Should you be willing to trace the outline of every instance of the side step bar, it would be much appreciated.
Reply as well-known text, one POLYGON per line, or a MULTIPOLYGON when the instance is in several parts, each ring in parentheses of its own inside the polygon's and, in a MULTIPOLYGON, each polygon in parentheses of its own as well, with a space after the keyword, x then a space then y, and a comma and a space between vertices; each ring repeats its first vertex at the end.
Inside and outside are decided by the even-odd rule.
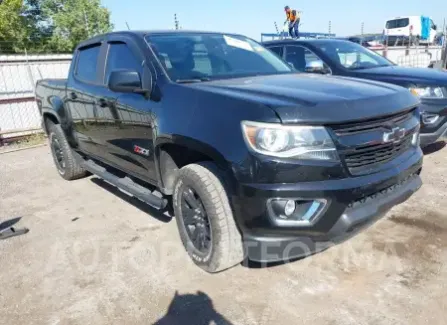
POLYGON ((128 177, 120 178, 109 172, 104 168, 91 160, 84 160, 82 163, 82 167, 92 173, 101 178, 105 181, 115 186, 128 194, 129 194, 159 210, 165 208, 167 204, 167 200, 159 197, 155 195, 148 189, 134 182, 128 177))

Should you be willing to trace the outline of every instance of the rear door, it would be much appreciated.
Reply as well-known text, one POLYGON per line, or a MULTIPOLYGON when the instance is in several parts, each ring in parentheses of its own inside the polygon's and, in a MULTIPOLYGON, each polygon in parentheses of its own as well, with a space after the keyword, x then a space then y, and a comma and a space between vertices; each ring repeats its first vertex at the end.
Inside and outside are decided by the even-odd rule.
POLYGON ((74 66, 67 85, 67 104, 73 123, 73 129, 80 149, 98 158, 105 158, 106 151, 100 140, 101 130, 101 126, 104 122, 101 116, 101 105, 99 101, 104 95, 104 87, 101 81, 101 72, 103 68, 103 54, 104 48, 103 43, 99 41, 77 49, 75 56, 74 66))
POLYGON ((400 18, 392 19, 386 22, 385 31, 385 35, 392 36, 409 36, 410 34, 410 19, 407 17, 403 18, 400 18))
POLYGON ((125 70, 137 71, 144 85, 146 79, 151 77, 151 73, 146 63, 145 54, 132 38, 117 36, 111 36, 107 43, 107 57, 103 82, 111 96, 116 96, 116 101, 110 108, 109 114, 114 122, 108 124, 102 135, 102 141, 106 144, 108 159, 123 170, 142 179, 153 183, 156 179, 154 156, 152 116, 152 110, 154 103, 140 94, 132 93, 114 93, 107 86, 112 71, 125 70))

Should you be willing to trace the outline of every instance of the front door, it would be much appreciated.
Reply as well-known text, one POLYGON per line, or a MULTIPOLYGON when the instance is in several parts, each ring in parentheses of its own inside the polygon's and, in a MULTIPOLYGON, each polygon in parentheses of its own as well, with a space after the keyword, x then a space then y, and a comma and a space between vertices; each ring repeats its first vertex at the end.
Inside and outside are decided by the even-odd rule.
MULTIPOLYGON (((144 180, 152 182, 156 180, 152 126, 152 108, 153 102, 140 94, 132 93, 115 93, 118 99, 110 109, 110 115, 113 120, 102 135, 102 141, 106 144, 108 152, 108 160, 121 169, 144 180)), ((145 63, 144 55, 140 52, 140 48, 130 40, 118 37, 109 40, 108 45, 107 61, 105 68, 104 82, 107 86, 111 72, 119 70, 130 70, 138 72, 144 85, 144 78, 150 78, 150 73, 145 63)))

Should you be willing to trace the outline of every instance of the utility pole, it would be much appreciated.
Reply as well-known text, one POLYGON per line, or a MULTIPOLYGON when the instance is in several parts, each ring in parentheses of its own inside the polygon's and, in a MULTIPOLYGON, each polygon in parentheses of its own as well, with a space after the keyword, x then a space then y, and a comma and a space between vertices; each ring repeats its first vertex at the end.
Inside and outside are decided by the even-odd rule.
POLYGON ((179 22, 177 18, 177 14, 175 12, 174 16, 175 30, 178 30, 179 28, 179 22))
POLYGON ((328 33, 331 34, 331 21, 329 21, 328 28, 328 33))
POLYGON ((361 42, 363 45, 364 31, 364 22, 362 22, 361 25, 361 42))

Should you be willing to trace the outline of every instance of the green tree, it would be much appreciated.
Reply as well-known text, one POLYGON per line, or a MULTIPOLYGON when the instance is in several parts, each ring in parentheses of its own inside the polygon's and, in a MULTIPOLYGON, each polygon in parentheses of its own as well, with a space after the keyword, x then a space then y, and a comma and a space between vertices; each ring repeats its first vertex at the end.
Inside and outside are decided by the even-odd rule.
POLYGON ((25 42, 27 37, 27 31, 25 22, 25 18, 21 15, 23 8, 23 0, 4 0, 0 5, 0 53, 16 52, 23 48, 25 42))
POLYGON ((48 25, 52 31, 52 35, 49 41, 48 45, 50 49, 60 52, 71 52, 79 42, 93 36, 111 31, 114 28, 110 21, 110 14, 109 10, 101 5, 99 0, 43 0, 42 7, 43 16, 48 17, 48 25))
POLYGON ((30 42, 40 44, 44 43, 52 34, 52 26, 48 24, 48 17, 42 8, 42 0, 24 0, 24 3, 22 11, 22 15, 25 21, 28 34, 28 38, 30 42))

